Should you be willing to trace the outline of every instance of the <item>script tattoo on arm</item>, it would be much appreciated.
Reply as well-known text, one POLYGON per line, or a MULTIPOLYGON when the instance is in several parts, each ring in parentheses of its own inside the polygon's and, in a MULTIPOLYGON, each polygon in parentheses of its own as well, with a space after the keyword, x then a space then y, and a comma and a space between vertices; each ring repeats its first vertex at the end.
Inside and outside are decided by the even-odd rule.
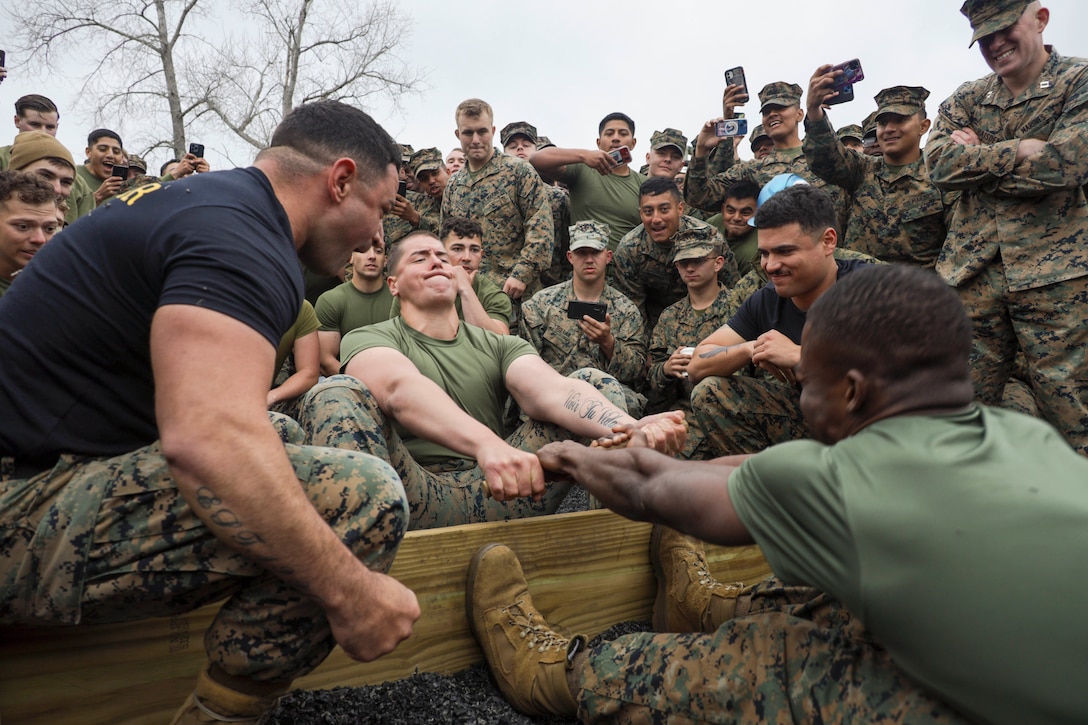
POLYGON ((565 408, 578 414, 581 418, 597 422, 610 429, 615 426, 624 413, 603 400, 592 399, 583 401, 580 393, 576 391, 570 391, 564 403, 565 408))
MULTIPOLYGON (((196 497, 197 504, 203 509, 210 512, 209 519, 215 525, 230 529, 242 529, 230 535, 230 540, 240 547, 251 547, 265 543, 263 539, 258 533, 243 528, 244 524, 238 515, 224 505, 222 500, 209 487, 203 486, 197 490, 196 497)), ((285 577, 293 576, 295 572, 292 568, 276 564, 277 558, 252 552, 246 554, 254 561, 264 566, 277 575, 285 577)))

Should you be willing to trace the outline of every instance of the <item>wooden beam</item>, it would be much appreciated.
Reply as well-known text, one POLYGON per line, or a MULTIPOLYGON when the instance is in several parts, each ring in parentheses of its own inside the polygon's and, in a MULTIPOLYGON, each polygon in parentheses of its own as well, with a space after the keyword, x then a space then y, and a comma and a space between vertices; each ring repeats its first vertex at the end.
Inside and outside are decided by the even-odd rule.
MULTIPOLYGON (((349 660, 338 647, 318 669, 295 684, 306 689, 365 685, 403 678, 417 671, 452 673, 481 660, 481 653, 469 630, 464 613, 465 578, 471 556, 486 543, 501 542, 511 546, 520 556, 536 603, 552 623, 568 631, 594 635, 621 621, 649 621, 656 586, 647 556, 650 525, 632 522, 607 511, 599 510, 499 523, 479 524, 408 533, 389 572, 415 591, 423 611, 411 638, 377 662, 364 664, 349 660)), ((150 725, 166 722, 192 688, 195 675, 204 662, 203 635, 219 605, 211 606, 181 616, 120 624, 54 628, 0 628, 0 720, 6 725, 47 722, 53 725, 103 723, 150 725)), ((720 580, 754 582, 770 572, 757 547, 709 548, 711 569, 720 580)))

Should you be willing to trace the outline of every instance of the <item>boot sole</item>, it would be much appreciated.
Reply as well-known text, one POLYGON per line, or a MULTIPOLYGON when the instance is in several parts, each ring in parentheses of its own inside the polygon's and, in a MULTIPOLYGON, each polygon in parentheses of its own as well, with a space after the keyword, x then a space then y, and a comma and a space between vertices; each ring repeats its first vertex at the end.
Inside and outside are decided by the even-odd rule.
POLYGON ((663 531, 662 525, 658 524, 653 527, 649 547, 650 561, 657 584, 657 588, 652 615, 652 627, 654 632, 665 632, 669 631, 667 627, 667 592, 665 586, 665 577, 660 555, 660 542, 663 531))
POLYGON ((473 557, 470 563, 467 575, 465 606, 466 617, 471 631, 478 643, 480 641, 480 637, 477 631, 473 614, 473 610, 474 592, 478 569, 483 556, 491 549, 503 545, 498 543, 492 543, 481 547, 473 557))

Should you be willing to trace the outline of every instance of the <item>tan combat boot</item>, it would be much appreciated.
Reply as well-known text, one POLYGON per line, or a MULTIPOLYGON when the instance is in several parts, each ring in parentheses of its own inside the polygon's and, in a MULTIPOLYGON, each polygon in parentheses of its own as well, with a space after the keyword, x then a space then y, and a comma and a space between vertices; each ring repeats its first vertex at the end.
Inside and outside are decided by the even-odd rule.
POLYGON ((278 697, 288 689, 288 685, 272 685, 261 683, 254 683, 254 690, 263 691, 263 694, 248 694, 228 687, 212 679, 209 673, 209 668, 205 667, 199 674, 194 692, 190 694, 172 720, 170 725, 193 725, 224 722, 254 725, 259 723, 262 716, 272 709, 278 697))
POLYGON ((658 585, 653 614, 653 629, 657 632, 713 632, 725 621, 734 616, 737 598, 744 589, 743 583, 722 584, 714 579, 709 570, 704 547, 698 540, 661 525, 655 525, 651 534, 650 557, 658 585))
POLYGON ((523 570, 514 552, 504 545, 491 544, 482 548, 474 557, 469 568, 466 595, 466 609, 471 628, 480 644, 493 675, 506 699, 519 711, 532 715, 555 715, 573 717, 578 710, 568 682, 568 671, 572 669, 575 655, 586 647, 586 637, 579 635, 569 639, 553 631, 533 604, 523 570))

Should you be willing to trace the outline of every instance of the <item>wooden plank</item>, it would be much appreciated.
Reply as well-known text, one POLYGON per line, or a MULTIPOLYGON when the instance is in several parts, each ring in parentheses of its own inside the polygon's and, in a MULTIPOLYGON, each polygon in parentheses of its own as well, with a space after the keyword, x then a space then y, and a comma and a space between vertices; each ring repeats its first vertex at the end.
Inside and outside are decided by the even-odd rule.
MULTIPOLYGON (((649 619, 656 586, 647 556, 650 525, 632 522, 607 511, 590 511, 549 517, 412 532, 406 536, 390 573, 415 591, 423 611, 411 638, 378 662, 363 664, 349 660, 339 648, 315 671, 295 684, 304 689, 367 685, 397 679, 418 671, 453 673, 482 659, 464 616, 465 579, 470 558, 480 546, 493 542, 507 543, 520 555, 536 602, 553 623, 566 630, 593 635, 621 621, 649 619)), ((0 720, 6 725, 47 722, 59 725, 97 722, 148 725, 165 722, 191 690, 196 673, 204 661, 203 634, 219 605, 213 605, 182 616, 120 624, 57 628, 0 628, 0 720)), ((757 547, 708 548, 712 571, 721 581, 757 581, 769 572, 757 547)))

